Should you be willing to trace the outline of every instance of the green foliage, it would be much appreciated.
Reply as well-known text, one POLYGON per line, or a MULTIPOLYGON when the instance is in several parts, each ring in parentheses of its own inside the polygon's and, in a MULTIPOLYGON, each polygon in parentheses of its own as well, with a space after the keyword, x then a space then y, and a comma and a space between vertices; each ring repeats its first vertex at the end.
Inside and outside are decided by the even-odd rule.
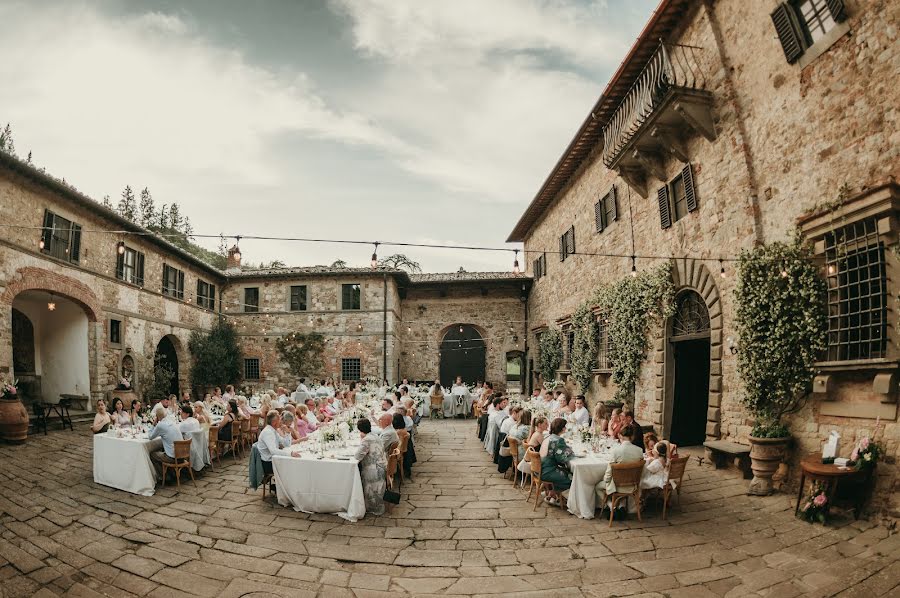
POLYGON ((417 262, 409 258, 403 254, 395 254, 385 257, 379 261, 379 266, 396 269, 404 270, 410 273, 421 273, 421 265, 417 262))
POLYGON ((119 215, 133 222, 137 222, 138 208, 134 194, 130 186, 127 185, 122 192, 117 208, 119 215))
POLYGON ((276 342, 276 348, 281 359, 287 363, 290 372, 296 376, 313 376, 319 373, 323 368, 324 338, 320 333, 314 332, 310 333, 292 333, 279 338, 276 342))
POLYGON ((757 417, 753 434, 771 438, 787 429, 777 429, 783 416, 802 407, 809 392, 815 371, 814 364, 826 346, 827 319, 825 305, 826 285, 817 268, 809 258, 809 251, 798 238, 791 243, 774 243, 741 252, 736 290, 736 326, 740 339, 740 349, 738 353, 738 369, 744 384, 743 404, 757 417))
POLYGON ((641 272, 636 276, 627 277, 598 288, 592 303, 600 307, 602 312, 608 320, 607 329, 609 340, 609 361, 612 368, 612 379, 617 385, 615 399, 632 405, 637 380, 649 346, 648 336, 651 325, 658 324, 674 313, 674 287, 669 263, 665 263, 641 272))
POLYGON ((2 151, 13 156, 17 156, 14 144, 11 128, 8 122, 5 127, 0 132, 0 151, 2 151))
POLYGON ((539 344, 539 360, 538 369, 544 381, 550 381, 555 379, 556 373, 562 361, 563 342, 560 330, 556 328, 550 328, 540 335, 539 344))
POLYGON ((236 331, 231 323, 222 318, 216 322, 208 332, 196 331, 192 332, 188 345, 192 359, 192 367, 191 374, 193 387, 201 387, 222 386, 226 384, 238 384, 242 377, 242 354, 237 342, 236 331))
POLYGON ((169 396, 171 389, 172 382, 175 377, 175 372, 173 367, 157 355, 154 358, 153 368, 142 377, 142 394, 144 402, 148 404, 161 400, 169 396))
POLYGON ((790 434, 788 428, 782 424, 769 424, 757 423, 751 431, 751 436, 755 438, 787 438, 790 434))
POLYGON ((598 330, 595 317, 591 309, 590 302, 585 302, 578 307, 573 315, 572 324, 574 335, 574 341, 570 360, 573 377, 578 384, 582 393, 587 391, 593 378, 593 370, 597 363, 598 340, 598 330))

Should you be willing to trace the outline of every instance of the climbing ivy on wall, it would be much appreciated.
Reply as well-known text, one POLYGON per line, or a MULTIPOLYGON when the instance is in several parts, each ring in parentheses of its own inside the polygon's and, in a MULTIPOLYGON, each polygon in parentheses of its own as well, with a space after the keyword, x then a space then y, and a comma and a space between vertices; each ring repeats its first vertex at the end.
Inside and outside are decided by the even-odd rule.
POLYGON ((572 319, 572 327, 574 334, 574 340, 570 360, 573 377, 583 393, 587 391, 593 378, 593 370, 597 363, 598 339, 598 328, 589 302, 584 302, 576 310, 572 319))
POLYGON ((540 351, 539 360, 539 370, 544 381, 548 382, 555 379, 557 370, 560 366, 562 359, 562 336, 560 330, 556 328, 550 328, 540 335, 539 344, 540 351))

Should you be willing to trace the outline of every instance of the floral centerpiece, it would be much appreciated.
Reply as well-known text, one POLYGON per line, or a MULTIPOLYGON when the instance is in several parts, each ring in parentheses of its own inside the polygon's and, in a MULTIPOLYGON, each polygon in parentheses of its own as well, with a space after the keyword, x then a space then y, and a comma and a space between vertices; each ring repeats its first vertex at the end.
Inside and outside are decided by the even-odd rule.
POLYGON ((0 378, 0 399, 13 399, 17 398, 17 387, 18 381, 16 380, 10 382, 1 377, 0 378))
POLYGON ((559 387, 565 386, 562 380, 553 378, 555 379, 545 380, 543 383, 544 390, 551 391, 559 387))
POLYGON ((590 427, 585 427, 580 430, 580 438, 582 442, 587 444, 592 442, 594 436, 593 431, 590 427))
POLYGON ((224 410, 224 406, 218 402, 214 402, 209 408, 211 415, 224 416, 225 412, 224 410))
POLYGON ((850 460, 855 463, 858 470, 868 470, 874 467, 881 455, 882 450, 879 444, 871 441, 868 437, 864 437, 859 442, 856 447, 852 452, 850 460))
POLYGON ((327 443, 338 442, 343 441, 346 437, 343 427, 335 425, 336 426, 330 426, 324 429, 322 433, 322 440, 327 443))
POLYGON ((813 485, 812 490, 797 515, 799 518, 811 523, 817 522, 825 524, 830 503, 824 489, 819 483, 813 485))

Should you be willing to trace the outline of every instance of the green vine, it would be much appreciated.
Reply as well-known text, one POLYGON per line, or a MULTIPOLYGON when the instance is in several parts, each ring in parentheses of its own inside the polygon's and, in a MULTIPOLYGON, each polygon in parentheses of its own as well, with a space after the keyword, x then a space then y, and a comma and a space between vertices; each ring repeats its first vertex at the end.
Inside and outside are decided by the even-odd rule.
POLYGON ((633 405, 635 388, 642 364, 649 348, 649 334, 651 326, 659 323, 674 314, 674 285, 672 281, 670 263, 664 263, 640 273, 636 276, 621 279, 597 289, 593 300, 608 320, 607 331, 609 342, 609 361, 612 368, 612 380, 617 386, 615 399, 633 405))
POLYGON ((562 352, 563 350, 562 337, 560 330, 556 328, 550 328, 540 335, 539 344, 540 351, 539 360, 539 370, 544 381, 550 381, 555 379, 556 373, 562 361, 562 352))
POLYGON ((572 326, 574 334, 574 341, 570 358, 572 374, 582 393, 587 391, 593 378, 593 370, 596 365, 596 361, 598 346, 598 331, 595 318, 592 311, 590 302, 584 302, 576 310, 572 319, 572 326))
POLYGON ((809 250, 798 237, 791 243, 778 242, 741 252, 736 289, 736 329, 739 336, 738 369, 744 385, 743 403, 756 418, 756 425, 751 434, 756 437, 770 437, 776 433, 783 434, 787 431, 781 421, 783 416, 801 409, 808 395, 815 372, 814 365, 826 345, 827 318, 825 306, 826 284, 816 266, 810 259, 809 250))

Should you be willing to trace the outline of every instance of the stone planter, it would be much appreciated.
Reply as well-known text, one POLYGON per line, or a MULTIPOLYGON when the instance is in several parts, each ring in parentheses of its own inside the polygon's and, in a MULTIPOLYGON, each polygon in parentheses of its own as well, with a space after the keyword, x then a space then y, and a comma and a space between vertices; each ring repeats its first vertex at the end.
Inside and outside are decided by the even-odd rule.
POLYGON ((758 438, 750 436, 749 440, 751 445, 750 455, 753 477, 748 490, 749 495, 767 496, 772 493, 772 477, 777 471, 784 458, 791 437, 775 438, 758 438))
POLYGON ((0 439, 9 442, 19 443, 26 441, 29 422, 29 418, 28 413, 20 399, 16 397, 0 399, 0 439))

